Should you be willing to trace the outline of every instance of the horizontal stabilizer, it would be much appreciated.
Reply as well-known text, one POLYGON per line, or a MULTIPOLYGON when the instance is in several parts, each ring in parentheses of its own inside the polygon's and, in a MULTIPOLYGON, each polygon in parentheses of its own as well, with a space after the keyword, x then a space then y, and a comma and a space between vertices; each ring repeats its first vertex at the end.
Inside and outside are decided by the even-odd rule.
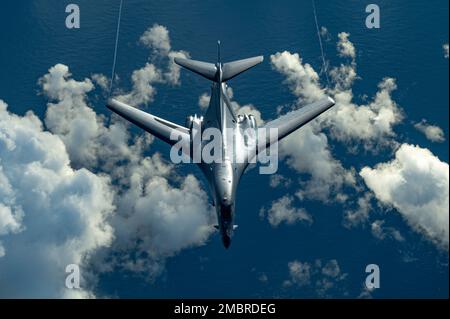
POLYGON ((212 81, 216 81, 216 77, 217 69, 215 65, 214 64, 200 61, 182 58, 175 58, 174 61, 177 64, 210 80, 212 81))
POLYGON ((222 79, 223 82, 227 81, 233 78, 243 72, 255 66, 263 61, 263 56, 256 56, 258 57, 254 57, 227 63, 224 64, 222 70, 223 70, 222 79))
MULTIPOLYGON (((182 58, 175 58, 174 62, 179 65, 210 80, 216 82, 220 82, 220 75, 218 71, 218 67, 214 64, 206 62, 182 58)), ((250 58, 226 63, 222 65, 222 82, 225 82, 235 77, 245 71, 255 66, 263 61, 263 56, 259 56, 250 58)))

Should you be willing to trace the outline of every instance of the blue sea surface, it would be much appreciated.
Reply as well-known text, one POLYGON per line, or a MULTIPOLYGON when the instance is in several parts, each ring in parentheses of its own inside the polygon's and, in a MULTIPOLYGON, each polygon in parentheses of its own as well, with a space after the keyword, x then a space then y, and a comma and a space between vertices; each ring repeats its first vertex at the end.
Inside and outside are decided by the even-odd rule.
MULTIPOLYGON (((295 201, 296 206, 304 206, 314 219, 312 226, 284 225, 274 228, 259 217, 259 209, 286 194, 294 195, 297 188, 273 189, 269 187, 269 177, 252 170, 242 179, 237 196, 237 221, 239 225, 230 250, 223 250, 219 236, 214 236, 205 246, 184 250, 166 261, 166 271, 152 282, 124 271, 101 274, 97 294, 127 298, 138 297, 162 298, 173 297, 193 298, 198 297, 313 297, 308 290, 283 288, 283 282, 289 277, 287 263, 293 260, 308 261, 336 259, 342 271, 349 274, 344 288, 336 292, 335 297, 354 298, 362 292, 366 264, 377 263, 382 271, 381 288, 371 294, 376 298, 448 298, 448 255, 410 228, 400 215, 392 212, 386 217, 406 237, 408 244, 377 240, 367 228, 346 229, 342 226, 343 206, 312 201, 295 201), (267 282, 257 279, 263 274, 267 275, 267 282)), ((129 89, 131 72, 145 65, 149 51, 137 42, 146 29, 156 23, 166 26, 170 32, 171 43, 174 50, 187 50, 194 59, 214 62, 217 55, 216 40, 221 39, 223 62, 258 55, 265 55, 264 63, 231 81, 236 100, 241 104, 253 103, 266 119, 275 118, 277 106, 292 103, 295 98, 283 82, 284 78, 270 67, 270 55, 282 51, 299 52, 303 60, 320 71, 321 59, 311 1, 263 0, 258 1, 140 0, 124 0, 116 73, 120 76, 120 88, 129 89)), ((324 42, 324 50, 331 65, 339 65, 341 60, 336 53, 337 33, 347 31, 357 50, 357 71, 360 78, 353 87, 356 101, 362 102, 364 94, 371 97, 376 93, 378 83, 385 77, 395 77, 398 87, 392 96, 404 111, 405 119, 395 129, 398 141, 414 144, 429 149, 442 161, 449 162, 448 136, 449 94, 448 60, 443 57, 442 45, 448 42, 448 0, 419 1, 377 0, 381 13, 381 28, 368 30, 365 26, 367 0, 328 1, 316 0, 319 25, 326 26, 333 39, 324 42), (446 143, 431 143, 411 125, 423 118, 444 129, 446 143)), ((80 80, 97 73, 111 74, 119 0, 75 0, 81 10, 81 29, 72 31, 65 27, 65 7, 70 1, 47 0, 19 1, 3 0, 0 6, 0 98, 9 104, 9 110, 20 115, 31 109, 43 120, 47 101, 39 93, 38 79, 53 65, 60 63, 68 65, 75 79, 80 80)), ((187 115, 199 113, 198 97, 209 90, 209 81, 182 70, 180 86, 157 85, 157 97, 148 109, 154 114, 182 124, 187 115)), ((332 153, 346 167, 354 166, 356 170, 391 160, 393 156, 391 152, 350 154, 337 146, 332 153)), ((193 164, 176 167, 182 175, 192 173, 203 181, 200 171, 193 164)), ((95 112, 110 115, 100 93, 94 101, 95 112)), ((157 140, 148 152, 160 151, 168 159, 168 147, 157 140)), ((284 164, 280 163, 279 174, 300 178, 284 164)))

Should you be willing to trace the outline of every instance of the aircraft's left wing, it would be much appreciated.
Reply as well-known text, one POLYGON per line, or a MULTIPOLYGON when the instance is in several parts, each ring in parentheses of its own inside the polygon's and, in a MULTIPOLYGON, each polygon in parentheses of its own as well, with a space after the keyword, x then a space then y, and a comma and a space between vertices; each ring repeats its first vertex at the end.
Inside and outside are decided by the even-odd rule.
POLYGON ((171 145, 177 143, 180 137, 186 142, 190 142, 190 132, 188 128, 165 120, 131 106, 112 98, 108 100, 107 107, 119 115, 150 133, 171 145), (176 133, 177 140, 171 140, 171 133, 176 133))
POLYGON ((278 129, 278 135, 276 139, 270 135, 268 130, 266 130, 266 147, 268 147, 272 144, 282 139, 310 121, 333 106, 334 106, 335 102, 331 97, 327 97, 294 111, 288 113, 276 119, 265 124, 263 127, 267 129, 274 128, 278 129))

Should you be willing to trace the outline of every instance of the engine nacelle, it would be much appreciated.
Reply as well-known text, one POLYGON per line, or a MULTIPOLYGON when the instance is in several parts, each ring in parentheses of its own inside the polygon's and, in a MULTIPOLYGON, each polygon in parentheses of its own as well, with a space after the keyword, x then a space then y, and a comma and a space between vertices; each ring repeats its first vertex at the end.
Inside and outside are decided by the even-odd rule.
POLYGON ((245 114, 243 115, 239 115, 237 116, 238 122, 244 129, 247 128, 257 129, 257 125, 256 120, 254 116, 250 114, 245 114))
POLYGON ((256 143, 257 139, 257 125, 254 115, 245 114, 243 115, 238 115, 238 117, 237 118, 243 133, 244 144, 247 146, 256 143))
POLYGON ((256 120, 254 116, 250 114, 249 116, 248 114, 248 118, 250 126, 250 127, 256 129, 257 127, 257 125, 256 120))
POLYGON ((191 116, 193 115, 187 117, 186 120, 185 126, 189 129, 193 129, 191 128, 195 125, 194 124, 198 127, 200 127, 203 121, 203 116, 198 116, 195 114, 196 115, 191 116))

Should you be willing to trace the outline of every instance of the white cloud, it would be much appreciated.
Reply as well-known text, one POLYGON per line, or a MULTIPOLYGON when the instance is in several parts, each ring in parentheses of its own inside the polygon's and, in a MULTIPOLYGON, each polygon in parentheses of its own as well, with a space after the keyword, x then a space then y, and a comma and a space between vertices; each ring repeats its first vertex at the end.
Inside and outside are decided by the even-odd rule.
POLYGON ((264 216, 267 215, 268 220, 271 225, 275 227, 279 226, 280 224, 284 222, 289 225, 299 222, 303 222, 307 224, 312 224, 313 220, 310 214, 307 213, 305 209, 300 208, 296 208, 291 205, 294 200, 293 196, 285 196, 281 198, 272 202, 271 206, 268 210, 262 209, 260 212, 260 216, 264 216))
POLYGON ((268 274, 263 273, 258 276, 258 280, 262 283, 266 283, 264 284, 268 283, 269 279, 267 275, 268 274))
POLYGON ((271 56, 272 67, 285 76, 292 93, 299 98, 296 108, 300 105, 313 102, 324 96, 326 92, 335 97, 336 105, 331 109, 306 126, 290 135, 280 143, 280 154, 287 158, 289 165, 301 173, 305 173, 311 176, 310 181, 303 182, 302 189, 298 192, 299 198, 308 198, 326 201, 334 198, 345 202, 346 197, 341 190, 344 186, 355 187, 355 180, 352 169, 345 169, 339 160, 335 159, 330 150, 329 142, 325 134, 321 132, 324 128, 328 129, 333 139, 343 142, 348 149, 353 152, 358 144, 362 144, 366 150, 374 151, 379 147, 395 144, 391 139, 395 134, 392 128, 403 119, 402 112, 392 98, 392 93, 396 88, 395 79, 385 78, 379 85, 379 90, 371 102, 366 105, 358 105, 353 102, 353 95, 351 87, 357 78, 354 45, 350 42, 348 33, 340 33, 338 47, 342 55, 352 57, 351 63, 332 69, 330 73, 335 86, 327 89, 322 88, 319 81, 319 76, 309 64, 303 64, 302 60, 297 53, 283 52, 271 56))
MULTIPOLYGON (((118 201, 118 216, 114 219, 113 224, 117 233, 117 239, 114 244, 114 249, 122 254, 122 258, 127 258, 126 263, 132 260, 131 255, 145 253, 148 257, 156 259, 171 256, 185 248, 203 245, 214 231, 215 218, 211 208, 208 204, 207 194, 202 190, 198 181, 194 176, 190 175, 182 179, 179 187, 171 186, 169 179, 176 176, 157 176, 153 170, 157 167, 143 167, 133 171, 129 187, 118 201), (149 168, 150 172, 143 170, 149 168)), ((154 165, 165 166, 153 157, 154 165)))
MULTIPOLYGON (((62 140, 57 136, 43 130, 41 121, 31 112, 22 117, 8 112, 6 103, 0 101, 0 237, 2 243, 0 263, 0 297, 82 297, 93 296, 89 284, 86 280, 90 275, 88 270, 83 268, 87 259, 99 248, 109 246, 113 237, 113 231, 107 221, 113 211, 113 197, 108 178, 94 174, 85 169, 75 170, 70 167, 69 158, 62 140), (65 288, 65 266, 74 263, 81 266, 81 290, 69 290, 65 288)), ((62 85, 61 90, 65 91, 66 87, 62 85)), ((73 85, 75 91, 80 88, 73 85)))
POLYGON ((357 298, 360 299, 371 299, 373 298, 372 294, 376 289, 377 288, 373 288, 371 289, 366 287, 365 281, 362 285, 361 291, 357 298))
POLYGON ((311 266, 309 263, 305 262, 305 263, 295 260, 293 261, 288 263, 289 274, 290 278, 289 280, 284 282, 284 286, 289 286, 294 284, 300 286, 300 287, 311 284, 310 283, 311 277, 311 266))
POLYGON ((102 90, 107 91, 109 90, 110 82, 110 81, 105 75, 101 74, 93 74, 91 77, 92 79, 102 90))
POLYGON ((61 64, 57 64, 49 69, 48 73, 39 80, 43 94, 51 100, 47 105, 47 110, 44 123, 51 132, 58 135, 63 141, 69 154, 71 162, 74 167, 85 167, 92 168, 106 163, 111 166, 118 162, 129 160, 136 155, 137 148, 142 147, 146 144, 142 138, 136 139, 135 147, 129 147, 128 142, 130 138, 125 122, 115 119, 109 126, 105 126, 105 118, 96 114, 94 110, 90 107, 86 95, 93 90, 94 86, 90 80, 77 81, 71 78, 71 74, 68 67, 61 64))
POLYGON ((199 103, 199 106, 202 110, 206 110, 209 105, 210 101, 210 95, 207 93, 203 93, 199 98, 198 105, 199 103))
POLYGON ((339 200, 345 200, 345 196, 342 191, 343 186, 351 186, 355 184, 354 174, 353 170, 346 170, 339 161, 332 156, 329 146, 327 136, 323 133, 318 131, 317 126, 312 123, 291 134, 280 143, 280 155, 286 158, 288 165, 300 173, 307 174, 309 178, 301 182, 301 187, 296 195, 301 199, 307 198, 320 200, 325 202, 333 198, 339 200))
MULTIPOLYGON (((91 297, 95 289, 96 277, 91 271, 108 271, 114 269, 123 269, 144 274, 150 278, 157 276, 163 270, 165 259, 188 247, 203 245, 214 230, 215 216, 205 193, 194 176, 181 177, 177 174, 173 165, 166 163, 157 152, 151 156, 144 156, 145 149, 153 140, 150 134, 132 137, 127 130, 128 123, 113 115, 109 125, 105 117, 96 113, 90 104, 88 94, 94 90, 93 81, 104 89, 107 81, 105 76, 93 75, 93 79, 74 80, 67 66, 58 64, 39 80, 43 93, 49 100, 45 120, 49 132, 43 131, 41 121, 30 113, 20 118, 4 111, 0 117, 0 148, 5 145, 11 152, 1 152, 0 156, 0 256, 0 272, 6 277, 22 276, 32 265, 31 259, 37 262, 37 272, 29 271, 8 295, 44 297, 50 296, 91 297), (64 288, 65 266, 70 263, 78 263, 82 268, 82 290, 68 291, 64 288), (9 136, 11 129, 7 127, 2 131, 5 123, 15 126, 19 131, 34 130, 37 137, 30 133, 18 135, 26 147, 19 148, 9 136), (30 161, 29 168, 22 165, 14 155, 19 154, 30 161), (28 238, 48 231, 31 245, 28 238), (101 173, 95 175, 83 168, 91 168, 101 173), (25 124, 19 126, 11 120, 16 118, 25 124), (2 157, 14 154, 7 162, 2 157), (49 267, 44 260, 53 263, 49 267), (2 122, 5 113, 8 117, 2 122), (30 246, 33 252, 27 252, 30 246)), ((149 102, 156 94, 151 84, 156 82, 173 84, 178 81, 177 71, 169 64, 166 72, 147 62, 145 67, 133 73, 134 90, 127 95, 132 99, 149 102)), ((168 61, 176 55, 180 52, 169 51, 168 61)))
MULTIPOLYGON (((47 111, 46 122, 52 132, 59 135, 68 147, 70 157, 75 159, 76 165, 94 167, 109 175, 113 182, 116 193, 114 201, 117 206, 117 214, 110 220, 116 232, 116 238, 109 251, 120 252, 120 257, 116 258, 115 265, 133 271, 146 272, 149 277, 158 275, 165 257, 173 255, 181 249, 204 244, 213 231, 214 217, 205 192, 200 187, 197 180, 192 176, 187 176, 184 180, 176 174, 172 165, 164 162, 158 154, 148 157, 143 155, 145 149, 151 142, 147 134, 131 139, 126 126, 121 120, 114 119, 108 127, 103 116, 97 115, 89 106, 87 94, 90 90, 80 90, 79 86, 85 83, 72 80, 67 67, 58 65, 50 69, 40 82, 47 97, 59 97, 55 104, 50 103, 47 111), (133 260, 131 256, 137 252, 150 256, 145 260, 133 260), (181 181, 180 186, 173 186, 168 179, 181 181), (54 89, 49 89, 55 81, 60 84, 54 89), (81 139, 76 132, 85 132, 81 139), (59 76, 55 79, 55 68, 59 76)), ((103 252, 95 264, 99 264, 102 257, 109 256, 108 252, 103 252)))
POLYGON ((356 50, 353 44, 349 39, 350 33, 342 32, 338 34, 339 41, 338 39, 337 45, 338 55, 341 57, 347 57, 351 58, 351 62, 348 64, 343 64, 341 63, 339 67, 335 67, 330 71, 330 75, 335 85, 335 90, 340 91, 350 89, 354 82, 358 77, 356 71, 356 50))
POLYGON ((133 71, 132 76, 133 89, 130 92, 116 97, 119 100, 123 102, 136 107, 142 104, 146 105, 149 103, 153 102, 156 91, 154 84, 163 82, 161 72, 154 64, 146 63, 146 65, 140 69, 133 71))
POLYGON ((371 231, 374 237, 379 238, 377 239, 383 240, 387 238, 392 238, 398 241, 404 241, 404 239, 400 232, 394 228, 388 226, 384 226, 385 222, 385 221, 381 220, 375 220, 371 225, 371 231))
POLYGON ((341 271, 338 262, 334 259, 327 262, 327 263, 322 269, 322 274, 323 274, 329 277, 335 278, 341 275, 341 271))
POLYGON ((280 186, 287 187, 292 184, 292 180, 283 176, 279 174, 274 174, 270 176, 270 186, 273 188, 279 187, 280 186))
POLYGON ((368 187, 373 191, 378 200, 387 205, 395 207, 408 223, 416 230, 440 245, 448 248, 449 238, 449 167, 447 163, 441 161, 428 150, 412 145, 402 144, 395 154, 395 159, 390 162, 378 164, 375 168, 365 167, 359 172, 368 187))
MULTIPOLYGON (((353 184, 352 172, 344 169, 342 165, 338 160, 334 159, 330 151, 327 138, 325 134, 321 132, 320 117, 309 124, 296 131, 284 139, 280 144, 280 154, 287 159, 288 164, 299 172, 308 174, 312 177, 307 181, 303 182, 301 190, 297 194, 301 199, 306 198, 318 199, 324 201, 328 201, 334 192, 339 194, 335 198, 341 197, 340 189, 346 184, 353 184)), ((272 65, 277 71, 286 76, 286 82, 290 87, 293 94, 298 97, 302 104, 314 102, 325 96, 325 90, 321 88, 318 75, 309 64, 302 65, 302 60, 297 53, 293 54, 285 51, 271 56, 272 65)))
POLYGON ((214 231, 213 226, 216 222, 214 211, 209 204, 206 192, 201 188, 198 180, 192 174, 184 177, 177 174, 173 165, 164 161, 159 154, 155 153, 152 157, 145 157, 141 154, 127 164, 116 166, 108 173, 113 179, 117 192, 115 199, 117 214, 110 220, 115 232, 115 239, 110 247, 95 256, 93 266, 100 271, 110 271, 114 269, 121 269, 143 275, 149 279, 153 279, 163 271, 166 258, 174 255, 183 249, 204 245, 214 231))
POLYGON ((369 214, 372 209, 371 203, 371 199, 374 198, 370 192, 366 192, 363 196, 359 197, 357 201, 357 208, 353 210, 348 209, 344 212, 344 216, 343 225, 348 228, 356 227, 356 226, 364 224, 369 218, 369 214))
POLYGON ((348 57, 354 59, 356 58, 356 52, 355 48, 353 44, 349 39, 350 34, 345 32, 342 32, 338 34, 339 42, 338 40, 337 46, 338 54, 342 57, 348 57))
POLYGON ((171 84, 179 84, 180 72, 180 67, 172 61, 177 57, 180 58, 189 58, 189 53, 185 51, 173 51, 171 46, 169 32, 167 28, 158 24, 154 24, 153 26, 147 29, 141 37, 140 42, 144 44, 148 48, 153 50, 153 58, 168 58, 168 70, 163 73, 164 77, 164 80, 171 84))
POLYGON ((321 26, 320 30, 319 32, 321 37, 325 39, 326 41, 330 41, 331 40, 331 36, 329 31, 325 26, 321 26))
POLYGON ((395 136, 393 129, 395 125, 402 121, 403 117, 402 111, 392 98, 392 94, 397 88, 395 79, 386 77, 378 85, 378 91, 369 103, 360 105, 353 102, 354 97, 352 90, 353 83, 358 77, 356 69, 355 55, 344 52, 355 52, 354 47, 348 38, 349 33, 341 33, 338 46, 342 55, 352 57, 352 61, 348 64, 342 64, 338 67, 333 68, 329 73, 336 86, 328 92, 335 97, 336 104, 323 118, 323 125, 329 127, 333 138, 345 143, 351 147, 353 142, 362 143, 366 150, 375 150, 382 146, 394 144, 390 139, 395 136))
POLYGON ((445 140, 444 134, 443 130, 439 127, 435 125, 428 124, 426 120, 422 118, 421 122, 415 123, 414 126, 416 129, 425 135, 427 139, 433 142, 444 142, 445 140))
POLYGON ((171 51, 171 47, 169 33, 168 29, 164 26, 159 25, 155 23, 152 27, 148 28, 140 38, 140 42, 144 44, 147 47, 156 51, 156 54, 161 55, 167 55, 171 51))
POLYGON ((311 263, 295 260, 288 263, 289 274, 289 278, 282 283, 285 288, 295 287, 304 289, 312 288, 315 294, 321 297, 328 297, 332 291, 339 292, 344 295, 345 293, 342 286, 343 281, 347 278, 348 274, 342 272, 338 263, 335 259, 330 260, 324 264, 322 260, 318 259, 311 263))
POLYGON ((149 59, 157 62, 166 61, 167 64, 164 70, 153 63, 147 62, 144 67, 134 71, 132 75, 132 89, 130 92, 117 96, 117 99, 137 107, 141 105, 147 105, 153 101, 156 93, 156 89, 154 85, 160 83, 173 84, 175 85, 180 83, 180 67, 174 63, 174 57, 188 58, 190 53, 183 51, 173 51, 170 42, 169 32, 166 27, 155 24, 144 32, 139 41, 153 51, 149 59))
POLYGON ((295 96, 299 97, 303 103, 312 103, 325 96, 324 90, 320 87, 319 76, 309 63, 304 64, 298 53, 293 54, 287 51, 279 52, 271 56, 271 62, 274 69, 282 74, 286 77, 286 81, 295 96))
POLYGON ((175 58, 189 58, 189 53, 185 51, 170 51, 168 55, 169 60, 168 63, 168 69, 169 70, 164 73, 166 81, 171 84, 176 85, 180 84, 180 66, 177 65, 174 61, 175 58))
POLYGON ((393 127, 403 119, 403 114, 401 110, 392 98, 392 92, 397 89, 394 78, 384 78, 378 85, 379 89, 372 101, 365 105, 358 105, 353 102, 353 94, 351 90, 347 90, 335 92, 334 96, 336 104, 322 119, 325 126, 329 127, 333 138, 345 143, 358 142, 362 143, 367 150, 374 149, 391 143, 390 138, 396 136, 393 127))
POLYGON ((326 92, 334 97, 336 105, 316 120, 320 128, 329 128, 332 138, 345 143, 352 149, 354 143, 362 143, 366 150, 375 150, 379 147, 392 144, 391 138, 396 135, 392 128, 403 119, 402 111, 392 98, 392 94, 397 88, 394 78, 384 78, 378 85, 379 89, 373 99, 366 105, 359 105, 352 101, 354 97, 351 88, 357 78, 354 45, 350 42, 348 33, 340 33, 338 45, 341 55, 353 57, 349 64, 342 64, 338 67, 333 68, 330 72, 331 78, 334 83, 334 88, 323 89, 320 84, 318 75, 309 64, 303 64, 298 54, 292 54, 288 52, 278 53, 272 56, 272 64, 275 70, 286 76, 286 80, 295 96, 299 97, 301 105, 313 102, 323 97, 326 92))
POLYGON ((335 90, 340 91, 350 89, 354 82, 358 78, 356 70, 356 63, 352 63, 349 65, 342 64, 338 67, 334 67, 330 72, 331 80, 335 83, 335 90))

